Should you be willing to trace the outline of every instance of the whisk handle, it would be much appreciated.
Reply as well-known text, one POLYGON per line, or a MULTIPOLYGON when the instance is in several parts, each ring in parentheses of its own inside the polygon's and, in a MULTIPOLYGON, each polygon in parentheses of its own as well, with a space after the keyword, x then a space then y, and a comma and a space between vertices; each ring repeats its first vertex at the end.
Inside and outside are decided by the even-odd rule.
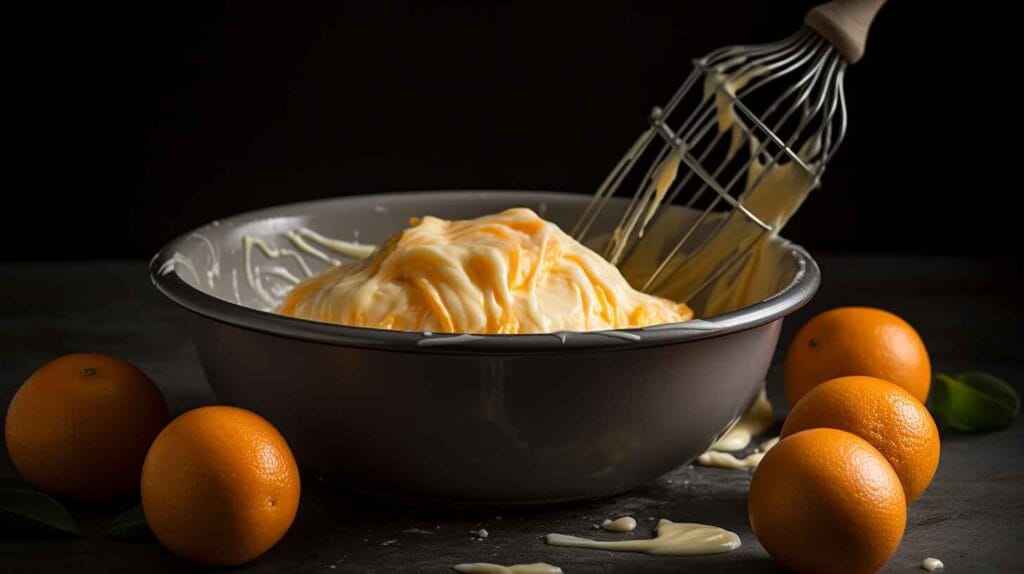
POLYGON ((886 0, 833 0, 810 9, 805 18, 805 23, 818 32, 835 46, 850 64, 857 62, 864 54, 868 31, 875 16, 886 0))

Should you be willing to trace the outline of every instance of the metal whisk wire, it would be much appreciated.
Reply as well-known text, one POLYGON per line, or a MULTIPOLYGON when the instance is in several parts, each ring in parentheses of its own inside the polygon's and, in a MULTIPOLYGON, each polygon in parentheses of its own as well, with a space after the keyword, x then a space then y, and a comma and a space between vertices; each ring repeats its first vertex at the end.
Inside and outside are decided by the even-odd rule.
POLYGON ((765 235, 776 233, 791 214, 754 213, 746 204, 776 167, 792 166, 802 171, 806 189, 793 192, 798 197, 819 184, 824 168, 846 136, 847 114, 843 85, 847 64, 860 58, 870 19, 885 0, 838 0, 810 11, 804 28, 782 41, 762 45, 725 47, 693 61, 694 69, 663 108, 653 108, 647 127, 608 174, 571 231, 576 240, 585 241, 598 218, 644 157, 654 155, 605 246, 604 256, 617 265, 628 264, 648 229, 659 224, 665 208, 683 196, 687 207, 695 208, 702 199, 707 203, 697 217, 679 235, 655 268, 645 270, 646 277, 630 277, 636 286, 657 293, 680 267, 693 260, 736 217, 757 229, 744 244, 735 246, 711 271, 681 287, 683 292, 671 293, 672 299, 687 302, 744 259, 765 235), (843 37, 830 27, 851 14, 859 16, 860 36, 843 37), (768 88, 782 86, 773 99, 768 88), (659 150, 652 145, 656 138, 663 140, 659 150), (687 172, 675 175, 681 167, 687 172))

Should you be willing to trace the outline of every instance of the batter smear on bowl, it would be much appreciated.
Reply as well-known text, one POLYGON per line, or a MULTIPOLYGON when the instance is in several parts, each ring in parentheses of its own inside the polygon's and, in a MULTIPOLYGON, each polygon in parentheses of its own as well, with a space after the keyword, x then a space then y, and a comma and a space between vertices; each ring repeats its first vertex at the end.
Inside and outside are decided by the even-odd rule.
POLYGON ((430 216, 410 219, 410 227, 392 237, 370 256, 360 261, 337 266, 300 282, 277 310, 281 314, 324 322, 383 329, 456 333, 519 334, 616 329, 686 321, 694 316, 688 306, 634 290, 615 266, 527 208, 516 208, 470 220, 450 221, 430 216))

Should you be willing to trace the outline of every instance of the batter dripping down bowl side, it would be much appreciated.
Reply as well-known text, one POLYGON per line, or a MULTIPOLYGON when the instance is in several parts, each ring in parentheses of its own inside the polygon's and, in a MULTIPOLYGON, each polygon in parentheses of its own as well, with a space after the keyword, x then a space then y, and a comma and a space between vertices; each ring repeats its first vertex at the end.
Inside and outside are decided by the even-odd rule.
MULTIPOLYGON (((242 244, 244 235, 270 237, 303 226, 327 236, 348 239, 359 229, 360 241, 377 243, 406 225, 408 217, 429 214, 445 218, 469 218, 513 207, 529 207, 566 229, 584 208, 590 196, 552 192, 462 191, 377 194, 294 204, 243 214, 202 227, 169 243, 151 262, 152 279, 159 290, 188 311, 192 337, 210 384, 221 401, 259 412, 279 428, 298 457, 304 477, 322 476, 361 491, 398 499, 477 505, 516 506, 586 499, 623 492, 701 454, 752 402, 763 385, 784 317, 807 302, 819 286, 819 269, 805 250, 780 238, 772 239, 780 291, 757 304, 691 324, 610 332, 470 337, 388 331, 309 322, 263 311, 239 295, 238 283, 245 281, 242 244)), ((615 210, 601 228, 611 229, 615 210)))

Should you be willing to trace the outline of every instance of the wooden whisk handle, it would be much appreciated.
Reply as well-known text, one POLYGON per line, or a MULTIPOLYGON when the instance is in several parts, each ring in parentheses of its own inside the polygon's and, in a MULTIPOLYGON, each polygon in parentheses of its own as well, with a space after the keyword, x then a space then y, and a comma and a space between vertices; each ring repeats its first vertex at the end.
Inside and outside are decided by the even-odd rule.
POLYGON ((849 63, 855 63, 863 56, 869 29, 875 16, 886 0, 833 0, 810 9, 805 18, 805 23, 818 32, 835 46, 849 63))

